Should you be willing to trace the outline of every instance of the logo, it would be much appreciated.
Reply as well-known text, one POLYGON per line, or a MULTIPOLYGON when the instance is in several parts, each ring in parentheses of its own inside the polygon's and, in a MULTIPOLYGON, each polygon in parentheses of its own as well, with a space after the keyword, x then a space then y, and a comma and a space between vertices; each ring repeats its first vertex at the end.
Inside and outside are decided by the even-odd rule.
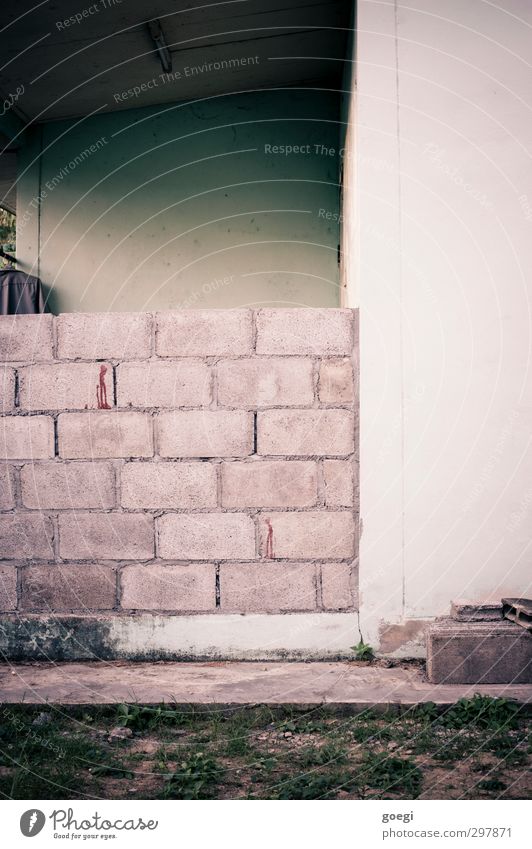
POLYGON ((22 814, 20 821, 20 829, 23 835, 27 837, 33 837, 40 833, 45 824, 46 820, 45 814, 41 811, 37 809, 30 809, 22 814))

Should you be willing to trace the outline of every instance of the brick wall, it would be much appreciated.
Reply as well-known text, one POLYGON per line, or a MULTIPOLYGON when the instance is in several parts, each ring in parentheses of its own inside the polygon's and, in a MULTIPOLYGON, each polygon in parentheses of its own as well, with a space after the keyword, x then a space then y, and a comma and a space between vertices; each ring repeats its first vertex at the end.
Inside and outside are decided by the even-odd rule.
POLYGON ((357 391, 354 365, 356 314, 351 310, 267 309, 260 310, 186 311, 156 314, 75 314, 0 318, 1 395, 0 452, 0 611, 36 613, 155 611, 169 613, 258 613, 353 610, 356 606, 357 507, 357 391))

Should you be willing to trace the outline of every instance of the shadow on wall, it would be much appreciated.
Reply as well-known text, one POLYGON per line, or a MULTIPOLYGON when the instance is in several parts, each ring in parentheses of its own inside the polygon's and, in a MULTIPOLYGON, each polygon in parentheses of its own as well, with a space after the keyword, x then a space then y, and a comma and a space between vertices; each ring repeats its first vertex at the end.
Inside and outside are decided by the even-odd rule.
POLYGON ((139 310, 247 306, 338 306, 339 182, 340 161, 339 96, 308 90, 290 91, 281 89, 190 104, 183 103, 96 116, 84 121, 48 123, 28 133, 30 141, 21 152, 17 246, 23 270, 36 274, 51 288, 50 306, 54 312, 139 310), (37 184, 34 166, 25 171, 37 148, 42 149, 37 184), (36 240, 39 247, 38 271, 34 266, 36 240))

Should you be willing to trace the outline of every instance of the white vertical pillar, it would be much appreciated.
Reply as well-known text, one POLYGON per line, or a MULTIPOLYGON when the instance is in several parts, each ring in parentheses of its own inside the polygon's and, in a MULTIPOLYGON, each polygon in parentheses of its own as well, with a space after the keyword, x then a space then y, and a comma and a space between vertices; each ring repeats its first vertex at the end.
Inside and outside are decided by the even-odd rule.
POLYGON ((399 160, 395 15, 393 4, 364 3, 358 4, 356 50, 356 87, 352 84, 347 139, 344 239, 349 243, 346 247, 346 285, 348 306, 360 306, 361 407, 360 412, 361 536, 360 543, 360 628, 364 641, 379 646, 381 624, 401 621, 403 601, 403 462, 402 353, 402 296, 400 228, 400 164, 399 160))
POLYGON ((528 63, 532 10, 527 0, 509 0, 502 8, 480 2, 426 0, 415 9, 403 2, 377 3, 359 0, 357 21, 356 88, 350 99, 350 121, 356 123, 355 156, 350 158, 350 189, 345 193, 347 306, 360 306, 361 420, 361 487, 360 620, 363 639, 384 650, 410 654, 421 651, 423 621, 448 612, 451 599, 463 596, 479 600, 531 594, 532 518, 532 284, 524 269, 532 267, 532 127, 528 63))

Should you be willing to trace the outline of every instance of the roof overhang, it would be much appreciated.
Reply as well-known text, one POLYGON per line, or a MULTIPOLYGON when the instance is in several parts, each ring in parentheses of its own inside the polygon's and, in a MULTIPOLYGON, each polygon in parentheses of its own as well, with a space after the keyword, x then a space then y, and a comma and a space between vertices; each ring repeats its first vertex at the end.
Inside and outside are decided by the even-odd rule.
POLYGON ((1 45, 0 98, 4 101, 0 116, 0 189, 3 206, 15 210, 16 150, 23 141, 25 128, 34 124, 107 112, 283 87, 311 87, 339 89, 342 77, 351 10, 351 0, 289 0, 287 7, 279 0, 228 0, 171 2, 167 0, 89 0, 85 5, 64 0, 37 3, 26 0, 3 0, 0 12, 0 41, 1 45))
POLYGON ((307 0, 290 0, 286 7, 278 0, 230 0, 181 2, 132 0, 102 0, 73 7, 71 0, 32 4, 18 0, 3 0, 0 20, 2 51, 1 93, 6 97, 15 97, 12 109, 25 123, 76 117, 102 111, 111 111, 285 85, 312 86, 340 79, 350 12, 350 0, 311 3, 307 0), (159 22, 168 55, 164 62, 164 50, 154 37, 152 21, 159 22), (167 83, 160 83, 169 59, 172 69, 167 83), (135 97, 120 96, 134 88, 135 97))

